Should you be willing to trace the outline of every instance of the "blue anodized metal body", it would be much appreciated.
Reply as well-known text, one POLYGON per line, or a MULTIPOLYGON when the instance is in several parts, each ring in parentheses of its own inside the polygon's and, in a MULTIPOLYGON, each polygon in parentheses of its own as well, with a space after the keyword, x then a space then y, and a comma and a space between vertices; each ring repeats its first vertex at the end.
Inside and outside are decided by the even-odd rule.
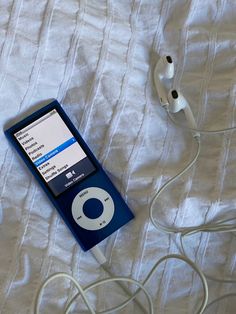
MULTIPOLYGON (((104 171, 102 167, 90 150, 75 127, 62 108, 59 103, 55 100, 32 114, 6 130, 5 131, 6 136, 15 148, 51 201, 82 248, 85 252, 106 238, 135 217, 113 184, 104 171), (36 165, 30 159, 17 140, 14 134, 54 109, 56 110, 72 134, 74 139, 78 142, 87 156, 94 166, 96 170, 84 179, 78 182, 56 196, 51 190, 37 169, 36 165), (85 196, 87 192, 87 199, 80 210, 83 216, 88 216, 89 221, 95 220, 101 216, 104 210, 102 203, 114 204, 114 212, 109 212, 112 208, 107 207, 107 213, 112 217, 110 221, 97 229, 93 227, 88 230, 85 226, 81 227, 78 222, 81 217, 73 217, 72 208, 73 200, 74 202, 74 208, 85 196), (109 196, 100 201, 95 195, 89 199, 90 191, 99 191, 104 190, 109 196), (74 200, 78 200, 77 204, 74 200)), ((73 144, 67 142, 67 146, 73 144)), ((42 162, 40 159, 38 164, 42 162)), ((99 223, 102 225, 103 221, 99 223)))

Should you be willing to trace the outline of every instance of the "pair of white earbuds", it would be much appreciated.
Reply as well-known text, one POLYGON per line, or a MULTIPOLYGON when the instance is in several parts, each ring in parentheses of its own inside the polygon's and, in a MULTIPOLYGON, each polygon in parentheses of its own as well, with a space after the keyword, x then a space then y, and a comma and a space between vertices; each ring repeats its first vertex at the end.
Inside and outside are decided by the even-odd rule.
MULTIPOLYGON (((188 102, 181 93, 174 89, 173 89, 168 92, 165 87, 163 81, 166 79, 172 79, 174 76, 174 64, 171 56, 165 56, 160 58, 155 67, 154 72, 154 81, 159 98, 162 106, 166 108, 170 113, 176 113, 183 110, 185 114, 188 126, 191 129, 197 129, 197 125, 193 114, 188 102)), ((199 137, 199 133, 195 132, 193 137, 199 137)))

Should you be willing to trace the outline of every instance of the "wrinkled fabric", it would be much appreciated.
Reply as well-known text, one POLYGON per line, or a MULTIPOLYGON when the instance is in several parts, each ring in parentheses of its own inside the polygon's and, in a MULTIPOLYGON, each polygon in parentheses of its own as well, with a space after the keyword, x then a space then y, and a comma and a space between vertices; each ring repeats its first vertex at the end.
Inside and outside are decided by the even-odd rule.
MULTIPOLYGON (((64 0, 0 0, 0 121, 2 130, 8 120, 23 113, 33 105, 55 97, 61 104, 132 209, 137 218, 101 243, 100 247, 106 256, 115 275, 129 276, 142 282, 158 258, 170 253, 179 253, 178 237, 167 235, 155 229, 149 219, 149 205, 157 189, 186 165, 194 155, 196 146, 190 133, 183 131, 172 124, 158 100, 152 77, 154 67, 160 55, 171 54, 175 63, 174 87, 179 88, 189 101, 199 127, 203 129, 218 129, 235 125, 236 78, 235 74, 236 32, 236 1, 164 0, 108 1, 64 0)), ((82 251, 51 204, 20 159, 0 132, 0 303, 0 314, 21 314, 32 313, 34 297, 41 283, 51 274, 61 271, 71 274, 84 286, 107 276, 90 254, 82 251)), ((169 187, 156 204, 155 218, 165 225, 182 227, 201 224, 213 219, 233 217, 235 211, 236 179, 236 139, 234 131, 223 135, 203 136, 200 157, 188 173, 169 187)), ((155 313, 194 313, 200 303, 203 293, 200 281, 196 274, 181 261, 172 260, 160 266, 146 287, 153 298, 155 313)), ((231 234, 201 233, 184 239, 184 244, 189 256, 207 274, 220 278, 236 278, 235 267, 235 237, 231 234)), ((73 285, 69 281, 58 280, 46 289, 41 304, 42 313, 62 313, 66 303, 75 293, 73 285)), ((108 284, 102 288, 97 288, 87 295, 97 309, 109 308, 124 299, 124 294, 116 284, 108 284)), ((210 301, 224 294, 235 292, 235 285, 209 281, 210 301)), ((211 307, 206 313, 235 313, 235 298, 230 297, 211 307)), ((86 308, 81 299, 74 306, 74 312, 87 313, 86 308)), ((121 313, 139 313, 137 306, 129 305, 121 313)), ((147 304, 144 295, 139 296, 143 304, 147 304)), ((135 286, 129 286, 131 291, 135 291, 135 286)))

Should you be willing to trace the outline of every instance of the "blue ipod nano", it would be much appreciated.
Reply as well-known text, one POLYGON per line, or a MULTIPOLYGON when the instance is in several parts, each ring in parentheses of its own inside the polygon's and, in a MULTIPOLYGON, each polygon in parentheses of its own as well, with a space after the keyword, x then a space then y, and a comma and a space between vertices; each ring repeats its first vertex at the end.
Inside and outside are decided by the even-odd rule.
POLYGON ((13 145, 43 189, 51 201, 82 248, 86 251, 93 247, 134 218, 133 214, 116 189, 102 168, 100 164, 90 150, 62 108, 56 100, 49 104, 19 122, 5 131, 6 136, 13 145))

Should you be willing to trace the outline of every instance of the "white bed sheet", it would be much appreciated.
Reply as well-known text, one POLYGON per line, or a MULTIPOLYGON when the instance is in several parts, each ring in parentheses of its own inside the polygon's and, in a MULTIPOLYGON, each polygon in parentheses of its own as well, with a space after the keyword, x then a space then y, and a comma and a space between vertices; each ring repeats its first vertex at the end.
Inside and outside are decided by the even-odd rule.
MULTIPOLYGON (((235 84, 236 22, 236 1, 164 0, 160 1, 144 0, 129 1, 43 0, 0 0, 0 121, 2 129, 6 121, 24 111, 32 105, 50 98, 57 98, 108 172, 136 215, 136 219, 103 242, 101 246, 115 274, 129 276, 141 282, 158 259, 166 254, 179 252, 175 237, 156 231, 148 219, 148 206, 157 188, 187 164, 194 154, 195 146, 191 136, 173 126, 160 106, 153 84, 152 72, 159 55, 171 54, 176 64, 174 83, 190 101, 199 126, 208 129, 221 128, 234 125, 236 88, 235 84)), ((52 273, 62 271, 72 274, 83 286, 106 276, 90 253, 83 253, 39 187, 0 132, 0 191, 1 195, 0 216, 0 314, 31 313, 36 291, 43 280, 52 273)), ((234 132, 227 135, 203 136, 201 153, 198 162, 186 175, 167 190, 158 204, 160 211, 158 217, 164 223, 182 226, 199 224, 217 217, 232 217, 235 211, 236 167, 236 138, 234 132)), ((202 295, 202 287, 196 275, 180 261, 171 261, 159 268, 147 288, 153 297, 156 313, 193 313, 202 295)), ((200 234, 186 239, 186 247, 190 256, 207 274, 235 278, 235 237, 231 235, 200 234)), ((43 313, 61 313, 66 300, 73 295, 73 287, 69 282, 58 281, 45 291, 41 309, 43 313)), ((115 285, 96 290, 90 296, 98 309, 117 303, 122 295, 115 285)), ((223 294, 236 291, 235 285, 209 282, 211 300, 223 294)), ((230 298, 209 309, 206 313, 235 313, 235 298, 230 298)), ((132 305, 120 312, 125 313, 139 313, 132 305)), ((81 314, 86 312, 85 306, 80 301, 76 308, 81 314)))

